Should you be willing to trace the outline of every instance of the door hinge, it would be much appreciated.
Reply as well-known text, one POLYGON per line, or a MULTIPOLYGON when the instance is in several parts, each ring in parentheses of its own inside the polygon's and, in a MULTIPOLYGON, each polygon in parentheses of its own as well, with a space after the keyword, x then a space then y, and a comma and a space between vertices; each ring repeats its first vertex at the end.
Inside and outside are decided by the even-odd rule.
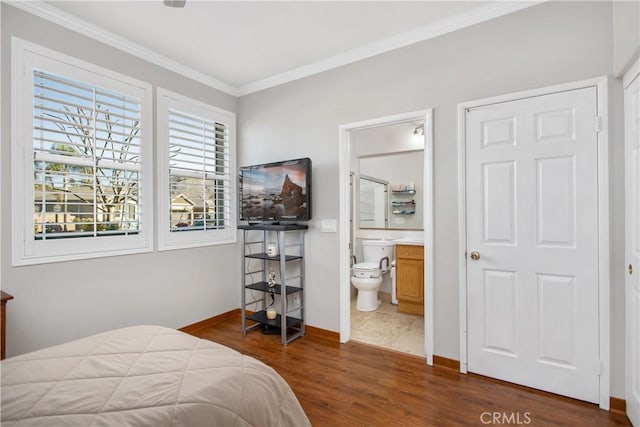
POLYGON ((596 116, 596 133, 601 132, 602 130, 602 117, 600 116, 596 116))

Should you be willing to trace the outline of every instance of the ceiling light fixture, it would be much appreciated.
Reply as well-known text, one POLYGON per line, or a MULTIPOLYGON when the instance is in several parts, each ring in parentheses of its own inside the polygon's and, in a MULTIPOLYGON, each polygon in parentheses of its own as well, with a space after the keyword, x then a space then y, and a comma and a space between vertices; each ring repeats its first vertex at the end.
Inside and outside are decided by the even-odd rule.
POLYGON ((186 0, 163 0, 164 5, 169 7, 180 8, 181 8, 185 6, 186 0))

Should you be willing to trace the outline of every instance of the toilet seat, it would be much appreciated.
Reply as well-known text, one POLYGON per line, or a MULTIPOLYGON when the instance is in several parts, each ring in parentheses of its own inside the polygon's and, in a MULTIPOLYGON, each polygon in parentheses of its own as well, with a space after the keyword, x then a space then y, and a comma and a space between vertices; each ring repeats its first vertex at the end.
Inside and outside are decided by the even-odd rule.
POLYGON ((355 264, 352 268, 352 276, 354 277, 371 278, 375 278, 379 277, 382 273, 380 269, 378 264, 370 262, 366 262, 362 263, 355 264))

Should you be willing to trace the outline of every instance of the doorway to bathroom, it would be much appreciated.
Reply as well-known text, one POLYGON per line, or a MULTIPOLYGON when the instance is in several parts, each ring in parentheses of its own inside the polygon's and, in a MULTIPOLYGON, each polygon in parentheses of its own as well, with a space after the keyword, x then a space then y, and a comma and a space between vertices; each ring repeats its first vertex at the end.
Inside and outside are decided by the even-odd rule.
POLYGON ((347 124, 340 126, 340 338, 344 343, 351 339, 427 358, 426 363, 432 365, 434 335, 433 286, 433 144, 432 109, 347 124), (352 280, 352 271, 354 276, 382 278, 363 281, 374 282, 380 304, 367 305, 358 300, 363 298, 359 279, 352 280), (384 252, 389 244, 392 248, 388 269, 383 261, 370 272, 361 270, 363 266, 369 268, 373 258, 378 258, 372 246, 384 252), (396 282, 401 286, 396 289, 396 282))

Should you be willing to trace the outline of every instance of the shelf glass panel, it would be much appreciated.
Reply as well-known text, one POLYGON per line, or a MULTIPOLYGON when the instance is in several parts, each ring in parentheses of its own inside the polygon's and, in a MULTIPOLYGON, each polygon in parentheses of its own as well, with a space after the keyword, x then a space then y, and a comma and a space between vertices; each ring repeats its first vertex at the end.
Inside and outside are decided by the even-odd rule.
MULTIPOLYGON (((267 282, 255 282, 257 283, 250 284, 245 286, 246 289, 258 290, 263 292, 272 293, 280 295, 282 292, 282 286, 279 284, 277 284, 272 288, 269 287, 267 282)), ((302 288, 295 286, 289 286, 289 284, 286 288, 286 294, 289 295, 297 292, 302 291, 302 288)))
MULTIPOLYGON (((274 256, 270 256, 265 253, 257 253, 255 254, 246 254, 245 257, 248 258, 275 261, 280 261, 280 256, 278 255, 274 256)), ((286 254, 285 259, 286 262, 299 259, 303 258, 300 256, 291 255, 287 255, 286 254)))
MULTIPOLYGON (((281 326, 281 316, 282 315, 278 314, 275 319, 268 319, 266 315, 266 311, 263 310, 258 312, 246 315, 246 319, 268 325, 273 327, 280 328, 281 326)), ((302 320, 291 316, 287 316, 286 320, 286 324, 287 328, 291 328, 302 323, 302 320)))

